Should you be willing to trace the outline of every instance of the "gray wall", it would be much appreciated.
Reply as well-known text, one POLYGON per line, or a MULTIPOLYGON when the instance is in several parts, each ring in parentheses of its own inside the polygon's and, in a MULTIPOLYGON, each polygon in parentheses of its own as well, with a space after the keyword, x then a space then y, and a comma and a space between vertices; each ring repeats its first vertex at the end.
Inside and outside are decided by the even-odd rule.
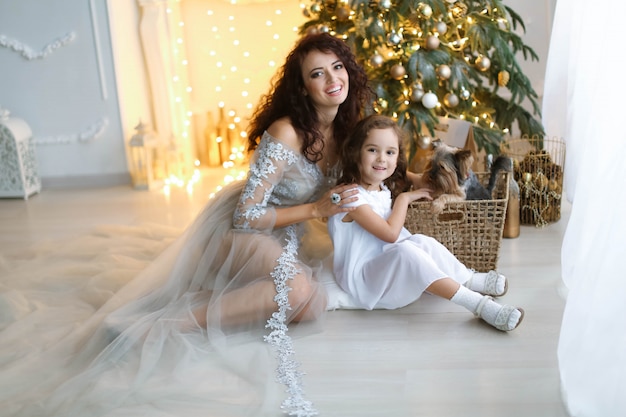
POLYGON ((112 183, 129 183, 124 141, 121 126, 106 6, 105 1, 68 0, 45 1, 35 0, 0 0, 0 34, 6 46, 0 48, 0 107, 10 110, 11 116, 23 119, 31 127, 36 144, 36 154, 44 187, 58 185, 94 185, 112 183))

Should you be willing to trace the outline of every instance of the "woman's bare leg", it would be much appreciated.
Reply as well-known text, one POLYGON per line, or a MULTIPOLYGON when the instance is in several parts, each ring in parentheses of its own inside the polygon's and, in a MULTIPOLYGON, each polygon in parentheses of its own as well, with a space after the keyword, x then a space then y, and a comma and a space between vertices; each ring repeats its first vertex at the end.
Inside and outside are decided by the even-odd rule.
MULTIPOLYGON (((256 321, 266 321, 272 313, 278 310, 278 304, 273 300, 276 294, 275 283, 269 280, 261 280, 245 287, 228 292, 221 297, 221 324, 225 326, 232 326, 244 324, 256 321)), ((311 285, 307 276, 297 275, 289 283, 291 290, 288 294, 289 304, 296 313, 290 320, 299 321, 314 319, 325 306, 320 300, 319 296, 311 285)), ((208 296, 207 304, 193 310, 194 317, 201 327, 206 327, 207 323, 208 296)))

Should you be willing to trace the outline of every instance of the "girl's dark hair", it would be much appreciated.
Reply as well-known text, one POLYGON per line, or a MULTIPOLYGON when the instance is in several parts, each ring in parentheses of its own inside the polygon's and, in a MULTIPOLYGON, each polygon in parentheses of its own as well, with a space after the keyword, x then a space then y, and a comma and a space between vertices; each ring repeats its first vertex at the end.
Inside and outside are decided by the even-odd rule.
POLYGON ((395 171, 384 183, 390 190, 394 199, 400 193, 409 189, 410 185, 407 175, 408 165, 404 142, 405 142, 405 131, 399 126, 395 120, 387 116, 374 114, 364 118, 358 123, 341 150, 341 159, 343 171, 338 183, 358 183, 361 181, 360 166, 360 156, 361 150, 370 131, 374 129, 392 129, 398 137, 399 150, 397 164, 395 171))
POLYGON ((303 94, 304 82, 302 75, 302 63, 311 51, 320 51, 324 53, 334 53, 341 60, 347 71, 349 78, 349 89, 347 99, 340 105, 333 124, 333 136, 338 149, 339 149, 360 118, 365 110, 364 106, 371 104, 372 94, 365 71, 357 62, 350 48, 344 41, 325 32, 306 36, 300 39, 292 51, 288 55, 284 64, 274 77, 270 92, 262 97, 260 102, 252 117, 248 130, 248 151, 255 150, 262 135, 273 122, 282 117, 288 116, 293 126, 304 138, 303 151, 306 158, 312 162, 318 162, 322 157, 323 146, 314 146, 319 140, 321 143, 323 137, 318 128, 319 119, 309 96, 303 94))

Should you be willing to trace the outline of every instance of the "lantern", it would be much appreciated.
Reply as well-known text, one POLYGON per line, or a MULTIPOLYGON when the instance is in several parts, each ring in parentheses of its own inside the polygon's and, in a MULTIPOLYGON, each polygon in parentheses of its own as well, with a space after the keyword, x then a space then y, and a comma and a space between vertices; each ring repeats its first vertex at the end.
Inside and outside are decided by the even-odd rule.
POLYGON ((41 186, 32 138, 31 128, 21 119, 9 117, 9 111, 0 107, 0 197, 20 197, 26 200, 32 194, 40 192, 41 186))
POLYGON ((147 190, 155 188, 158 184, 156 174, 155 165, 158 161, 158 141, 156 136, 149 128, 149 126, 140 121, 138 125, 135 127, 136 133, 129 141, 131 170, 131 174, 133 185, 135 189, 147 190))

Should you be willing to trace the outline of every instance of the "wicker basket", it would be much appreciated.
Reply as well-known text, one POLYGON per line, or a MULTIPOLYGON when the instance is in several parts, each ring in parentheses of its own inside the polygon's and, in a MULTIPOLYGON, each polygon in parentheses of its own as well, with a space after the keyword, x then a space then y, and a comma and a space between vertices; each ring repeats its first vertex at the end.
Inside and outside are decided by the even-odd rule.
MULTIPOLYGON (((438 214, 432 213, 432 203, 426 201, 412 202, 409 208, 404 226, 413 234, 417 233, 427 235, 435 238, 445 246, 463 263, 468 267, 483 272, 496 269, 498 261, 509 191, 509 173, 502 173, 499 177, 491 200, 474 200, 447 204, 442 212, 438 214)), ((488 183, 489 173, 477 173, 477 177, 484 184, 488 183)))
POLYGON ((501 151, 514 159, 514 178, 520 189, 520 223, 540 227, 559 220, 561 215, 561 202, 563 183, 563 168, 565 160, 565 142, 558 138, 538 138, 534 137, 509 140, 501 145, 501 151))

